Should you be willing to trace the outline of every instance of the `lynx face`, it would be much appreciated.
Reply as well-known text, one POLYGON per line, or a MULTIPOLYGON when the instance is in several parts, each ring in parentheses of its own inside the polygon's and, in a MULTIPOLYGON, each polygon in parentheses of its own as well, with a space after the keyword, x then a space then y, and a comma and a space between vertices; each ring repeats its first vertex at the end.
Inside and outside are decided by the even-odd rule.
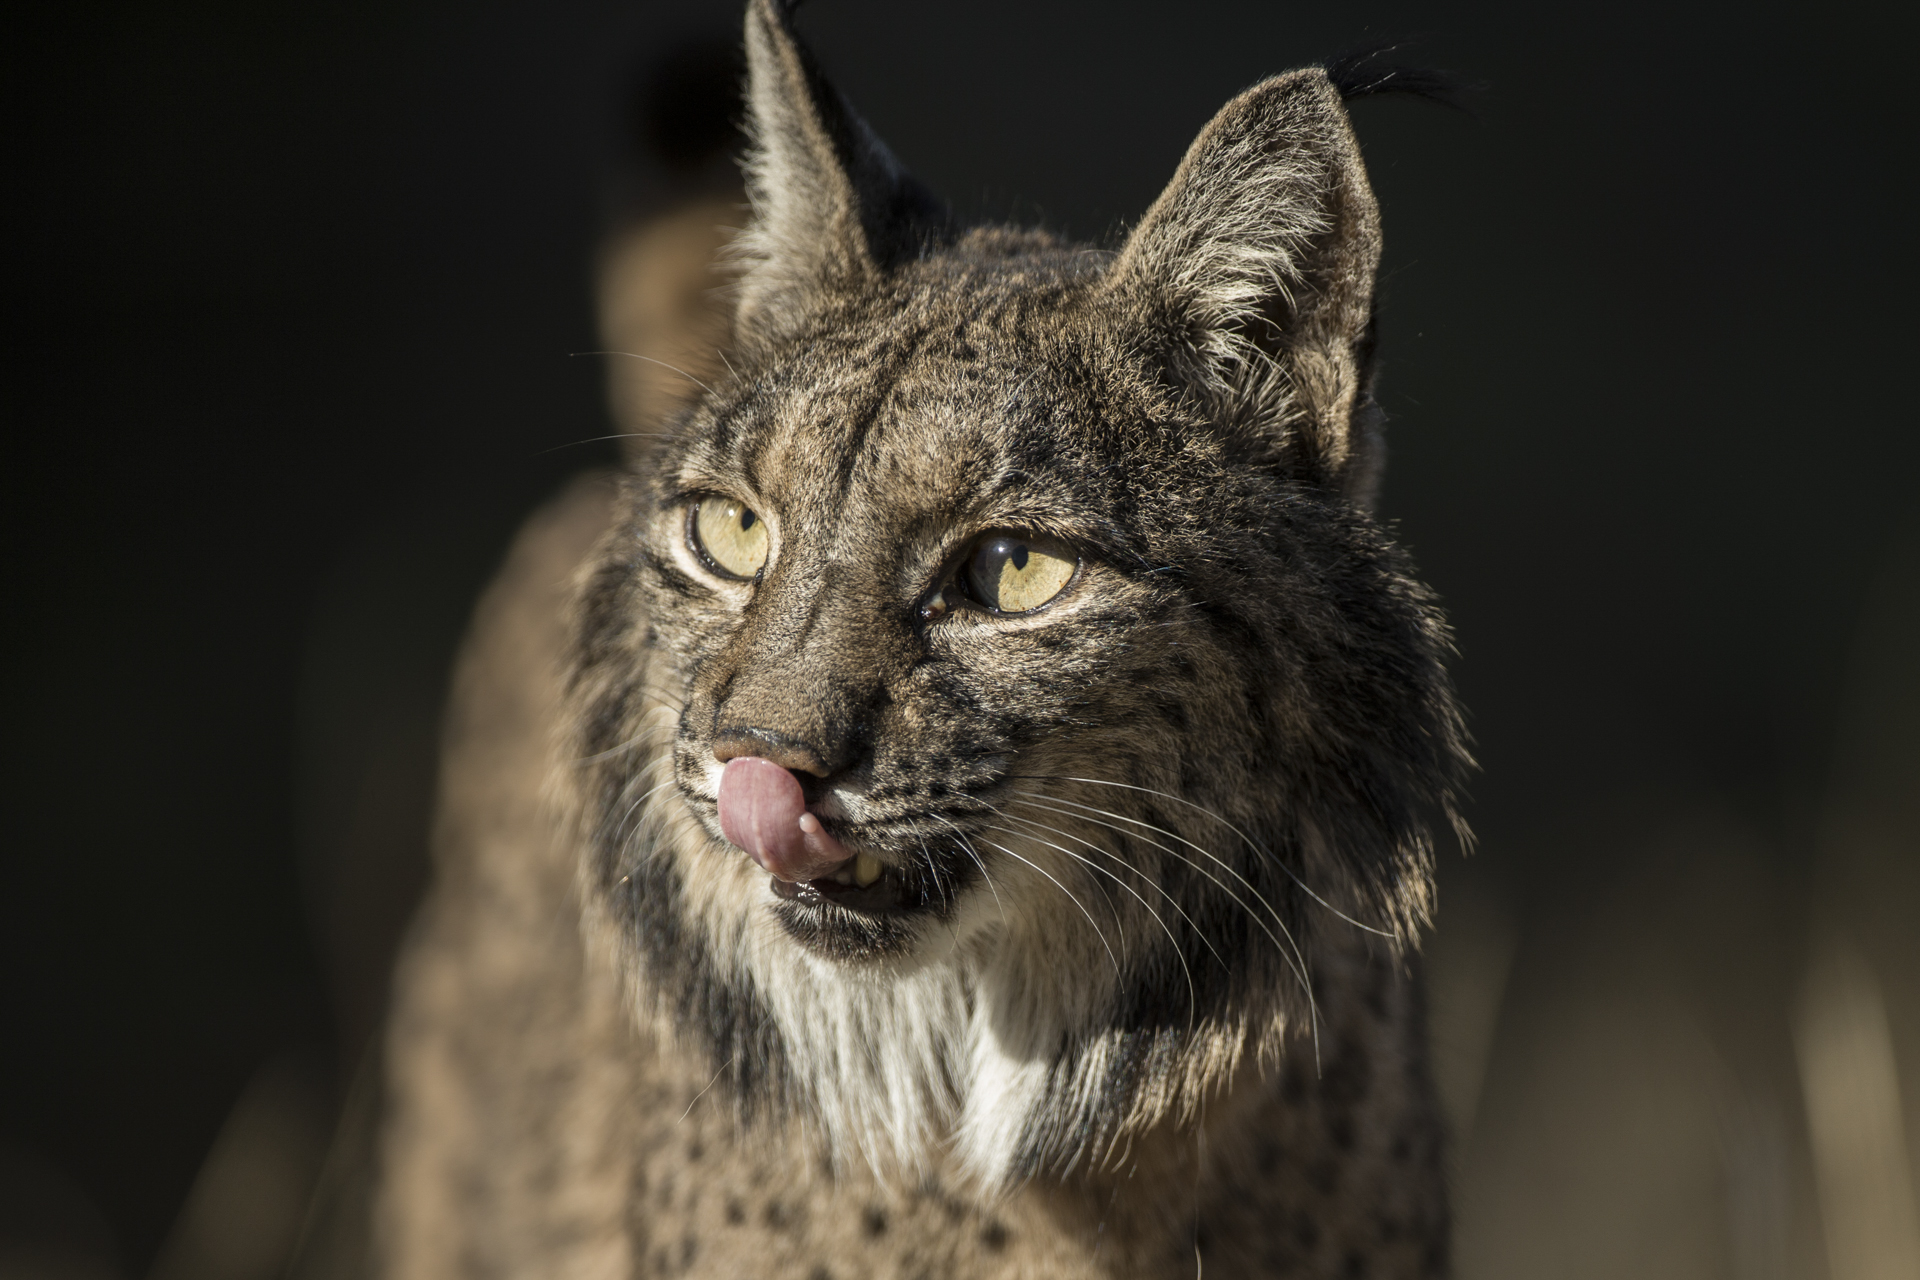
POLYGON ((689 407, 627 486, 624 523, 606 545, 585 597, 575 675, 590 909, 627 955, 644 1005, 675 1034, 705 1043, 744 1105, 806 1106, 837 1147, 909 1164, 945 1133, 986 1180, 1076 1159, 1197 1098, 1250 1048, 1270 1052, 1310 1017, 1313 953, 1332 935, 1404 941, 1424 916, 1429 892, 1427 813, 1445 809, 1465 752, 1441 662, 1446 633, 1430 600, 1366 510, 1377 457, 1367 387, 1377 220, 1337 94, 1317 70, 1266 82, 1227 107, 1119 255, 1086 253, 1033 233, 955 230, 817 75, 774 5, 749 10, 754 213, 727 377, 689 407))
POLYGON ((796 770, 810 811, 841 844, 879 863, 879 879, 863 886, 848 873, 789 883, 762 873, 740 889, 741 909, 770 909, 792 939, 825 957, 908 959, 999 924, 999 912, 1052 918, 1068 894, 1097 909, 1127 868, 1091 844, 1035 858, 1029 844, 1064 823, 1046 798, 1075 776, 1152 786, 1176 785, 1189 713, 1237 661, 1200 625, 1171 566, 1192 563, 1223 541, 1185 515, 1166 519, 1169 484, 1216 492, 1226 478, 1219 448, 1190 448, 1162 395, 1106 354, 1114 338, 1083 314, 1092 280, 1071 256, 1027 243, 1022 256, 946 264, 811 331, 789 356, 743 375, 698 411, 677 454, 663 458, 644 519, 645 587, 662 646, 675 655, 683 702, 672 752, 677 794, 718 843, 711 857, 745 861, 722 837, 717 808, 724 759, 750 750, 796 770), (717 495, 767 530, 765 560, 732 577, 716 564, 689 515, 717 495))

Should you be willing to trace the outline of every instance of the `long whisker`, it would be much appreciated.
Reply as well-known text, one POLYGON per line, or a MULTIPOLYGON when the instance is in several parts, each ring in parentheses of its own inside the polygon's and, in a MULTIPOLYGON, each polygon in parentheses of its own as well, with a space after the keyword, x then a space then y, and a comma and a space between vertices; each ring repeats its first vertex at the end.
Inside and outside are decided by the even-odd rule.
POLYGON ((1088 815, 1100 814, 1128 821, 1187 844, 1213 861, 1242 885, 1255 902, 1265 909, 1286 937, 1287 945, 1293 944, 1290 930, 1275 908, 1236 870, 1208 850, 1175 834, 1111 811, 1048 795, 1022 791, 1014 794, 1028 798, 1012 802, 1060 815, 1093 822, 1123 835, 1138 839, 1179 859, 1205 877, 1227 895, 1265 931, 1276 946, 1284 948, 1280 937, 1274 935, 1257 912, 1228 885, 1185 854, 1160 842, 1088 815), (1036 803, 1041 799, 1072 805, 1080 813, 1036 803))
MULTIPOLYGON (((646 726, 631 739, 599 753, 575 759, 572 763, 585 764, 598 762, 630 749, 647 741, 652 734, 677 731, 677 720, 673 723, 659 723, 646 726)), ((642 688, 639 692, 642 700, 654 704, 643 716, 650 715, 655 711, 669 711, 677 718, 684 709, 684 704, 652 688, 642 688)))
POLYGON ((705 1087, 697 1093, 677 1123, 683 1123, 691 1113, 694 1107, 713 1087, 726 1072, 733 1067, 738 1060, 737 1054, 719 1069, 705 1087))
MULTIPOLYGON (((1172 946, 1175 957, 1181 964, 1189 990, 1190 1001, 1188 1031, 1192 1031, 1198 1015, 1197 991, 1190 968, 1186 961, 1178 940, 1164 920, 1141 895, 1117 875, 1096 864, 1087 858, 1051 841, 1040 841, 1080 862, 1091 870, 1106 876, 1135 898, 1162 929, 1172 946)), ((1036 826, 1071 839, 1079 839, 1066 832, 1014 815, 1002 813, 1002 817, 1031 826, 1036 826)), ((1194 927, 1196 935, 1213 951, 1212 944, 1164 889, 1159 889, 1163 896, 1194 927)), ((1090 848, 1126 865, 1118 856, 1085 842, 1090 848)), ((989 830, 1002 830, 996 827, 989 830)))
POLYGON ((653 703, 657 708, 671 710, 676 716, 685 710, 685 701, 683 697, 678 697, 653 687, 643 687, 639 692, 642 698, 653 703))
MULTIPOLYGON (((623 814, 622 818, 616 829, 613 843, 618 844, 624 835, 626 825, 636 810, 655 794, 677 784, 677 778, 669 777, 666 781, 662 782, 640 795, 623 814)), ((639 775, 643 776, 663 761, 671 762, 668 757, 662 756, 642 767, 639 775)))
POLYGON ((573 357, 592 356, 615 356, 635 359, 662 367, 679 374, 710 395, 714 394, 711 388, 686 371, 664 361, 634 353, 617 351, 590 351, 570 353, 573 357))
MULTIPOLYGON (((1091 851, 1096 852, 1124 867, 1133 867, 1123 857, 1074 833, 1037 820, 1006 812, 1002 809, 999 816, 1052 833, 1079 843, 1091 851)), ((1181 906, 1179 902, 1162 886, 1147 878, 1143 874, 1142 879, 1162 897, 1180 916, 1193 929, 1195 934, 1225 968, 1228 963, 1201 927, 1181 906)), ((1017 801, 1013 803, 1036 807, 1029 802, 1017 801)), ((1142 905, 1152 912, 1151 907, 1142 899, 1142 905)), ((1123 883, 1122 887, 1133 893, 1131 888, 1123 883)), ((1113 874, 1096 867, 1104 874, 1113 874)), ((1139 893, 1134 893, 1135 898, 1139 898, 1139 893)))
POLYGON ((647 727, 633 737, 615 746, 595 754, 574 759, 571 763, 579 766, 600 762, 651 742, 661 735, 674 733, 679 727, 675 724, 656 724, 647 727))
POLYGON ((672 435, 666 433, 646 432, 625 432, 593 437, 585 438, 537 451, 533 456, 537 457, 571 447, 578 447, 585 444, 633 438, 662 439, 674 439, 672 435))
POLYGON ((1253 849, 1274 864, 1314 901, 1343 921, 1363 930, 1392 939, 1393 933, 1355 919, 1330 903, 1303 880, 1282 860, 1237 826, 1216 812, 1183 797, 1155 789, 1136 785, 1097 779, 1060 776, 1058 780, 1121 788, 1161 797, 1193 809, 1209 817, 1237 835, 1253 849))
MULTIPOLYGON (((1088 863, 1086 859, 1049 841, 1035 837, 1026 832, 990 825, 985 831, 1001 831, 1011 837, 1031 839, 1060 851, 1070 857, 1087 864, 1092 869, 1113 877, 1103 869, 1088 863)), ((1109 916, 1120 926, 1120 951, 1126 951, 1128 939, 1121 917, 1110 895, 1103 886, 1097 883, 1093 886, 1101 894, 1109 916)), ((1002 810, 995 809, 996 815, 1005 818, 1013 817, 1002 810)))
MULTIPOLYGON (((1308 1001, 1310 1030, 1318 1056, 1318 1009, 1310 978, 1307 958, 1285 921, 1270 903, 1241 875, 1212 852, 1177 834, 1130 816, 1042 793, 1019 792, 1015 794, 1043 800, 1055 800, 1091 814, 1103 814, 1158 833, 1186 845, 1210 859, 1242 883, 1260 904, 1265 906, 1285 939, 1284 944, 1256 913, 1227 886, 1190 859, 1171 848, 1147 837, 1136 837, 1186 862, 1211 880, 1241 907, 1268 936, 1293 972, 1308 1001)), ((1113 825, 1094 819, 1089 819, 1105 826, 1113 825)), ((1064 812, 1062 816, 1081 816, 1064 812)), ((1128 835, 1120 828, 1111 828, 1128 835)))
POLYGON ((1083 903, 1068 889, 1044 869, 1000 844, 983 838, 983 842, 1033 869, 1052 883, 1079 908, 1107 952, 1117 980, 1121 977, 1117 959, 1103 932, 1083 903))
MULTIPOLYGON (((929 814, 936 820, 953 830, 960 846, 976 864, 980 870, 983 878, 994 898, 1003 923, 1007 923, 1004 904, 1000 899, 995 886, 983 860, 968 839, 965 832, 953 822, 937 814, 929 814)), ((923 852, 925 847, 922 840, 923 852)))
POLYGON ((1237 871, 1210 851, 1176 834, 1119 813, 1040 793, 1018 792, 1022 796, 1058 801, 1083 811, 1078 814, 1037 804, 1031 799, 1019 802, 1064 816, 1080 817, 1121 833, 1131 835, 1183 861, 1211 881, 1251 918, 1266 934, 1294 970, 1311 1003, 1313 999, 1305 955, 1277 910, 1237 871), (1281 932, 1278 937, 1255 910, 1228 885, 1178 850, 1147 837, 1142 836, 1085 814, 1103 814, 1151 830, 1187 845, 1214 862, 1243 885, 1256 902, 1265 908, 1281 932))

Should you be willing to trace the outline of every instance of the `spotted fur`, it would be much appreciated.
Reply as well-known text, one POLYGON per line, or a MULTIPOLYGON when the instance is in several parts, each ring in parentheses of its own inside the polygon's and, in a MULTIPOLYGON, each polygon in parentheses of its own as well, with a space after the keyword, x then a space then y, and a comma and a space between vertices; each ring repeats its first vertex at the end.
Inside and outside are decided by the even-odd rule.
POLYGON ((1117 255, 1006 227, 961 228, 899 166, 820 75, 778 4, 756 0, 748 9, 751 225, 736 247, 727 353, 681 410, 650 430, 611 498, 576 499, 569 529, 603 528, 566 609, 536 603, 583 544, 554 538, 515 625, 550 637, 528 715, 561 743, 546 815, 516 819, 531 872, 497 838, 478 856, 442 840, 443 884, 401 986, 385 1223, 414 1275, 488 1273, 431 1267, 419 1199, 458 1167, 514 1202, 473 1228, 497 1232, 554 1200, 553 1182, 510 1181, 535 1152, 434 1136, 432 1088, 533 1115, 591 1092, 604 1118, 581 1133, 615 1216, 608 1274, 723 1269, 727 1232, 762 1231, 761 1272, 802 1275, 810 1247, 830 1274, 895 1274, 910 1243, 934 1274, 1161 1274, 1208 1257, 1210 1272, 1434 1274, 1444 1267, 1446 1225, 1412 946, 1431 909, 1432 822, 1449 819, 1467 752, 1443 662, 1449 636, 1431 594, 1369 510, 1380 457, 1370 381, 1378 216, 1336 87, 1316 68, 1258 84, 1222 110, 1117 255), (780 895, 718 827, 716 741, 744 738, 793 769, 833 834, 883 863, 885 911, 780 895), (994 529, 1046 537, 1078 554, 1080 569, 1057 601, 1023 616, 947 604, 957 562, 994 529), (618 1087, 511 1067, 550 1051, 500 1041, 497 1086, 448 1085, 450 1027, 527 1005, 559 1018, 618 1087), (584 915, 578 954, 547 937, 527 983, 495 956, 489 997, 459 959, 486 939, 470 918, 516 892, 584 915), (689 506, 710 495, 741 501, 768 523, 771 554, 751 582, 716 575, 688 537, 689 506), (670 1218, 718 1213, 681 1251, 656 1249, 670 1218), (656 1195, 662 1180, 706 1186, 706 1207, 656 1195))

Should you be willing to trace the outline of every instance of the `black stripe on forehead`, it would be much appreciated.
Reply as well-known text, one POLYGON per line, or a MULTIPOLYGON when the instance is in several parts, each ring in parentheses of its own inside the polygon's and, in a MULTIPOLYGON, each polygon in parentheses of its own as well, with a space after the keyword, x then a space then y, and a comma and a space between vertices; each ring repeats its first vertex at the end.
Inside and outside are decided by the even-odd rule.
POLYGON ((817 336, 798 359, 776 379, 761 381, 751 396, 726 409, 704 441, 702 451, 714 469, 735 465, 754 493, 767 494, 767 455, 804 441, 808 455, 834 459, 829 497, 843 502, 852 489, 853 474, 872 433, 924 347, 929 331, 921 325, 905 330, 817 336), (782 424, 781 408, 806 404, 813 419, 782 424))
POLYGON ((770 397, 767 377, 761 376, 735 394, 733 399, 716 410, 712 424, 703 434, 693 437, 691 453, 714 459, 730 459, 737 453, 742 437, 748 434, 754 421, 764 413, 770 397))
POLYGON ((885 361, 871 366, 868 396, 862 410, 848 422, 848 435, 842 445, 836 469, 834 487, 836 495, 843 503, 851 494, 854 472, 880 415, 893 399, 910 366, 926 343, 927 329, 921 326, 900 335, 877 335, 872 345, 885 355, 885 361))

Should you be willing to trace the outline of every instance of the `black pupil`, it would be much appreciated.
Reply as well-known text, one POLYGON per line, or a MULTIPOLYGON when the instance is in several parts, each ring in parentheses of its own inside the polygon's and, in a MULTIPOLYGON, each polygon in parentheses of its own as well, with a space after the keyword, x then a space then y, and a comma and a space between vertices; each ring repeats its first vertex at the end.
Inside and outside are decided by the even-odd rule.
POLYGON ((740 526, 743 531, 750 529, 756 521, 757 517, 754 512, 743 508, 740 519, 740 526))
POLYGON ((1017 571, 1024 571, 1030 558, 1030 550, 1026 544, 1010 538, 995 538, 980 544, 974 555, 970 566, 971 588, 976 599, 992 608, 1000 608, 998 592, 1003 566, 1010 561, 1017 571))

